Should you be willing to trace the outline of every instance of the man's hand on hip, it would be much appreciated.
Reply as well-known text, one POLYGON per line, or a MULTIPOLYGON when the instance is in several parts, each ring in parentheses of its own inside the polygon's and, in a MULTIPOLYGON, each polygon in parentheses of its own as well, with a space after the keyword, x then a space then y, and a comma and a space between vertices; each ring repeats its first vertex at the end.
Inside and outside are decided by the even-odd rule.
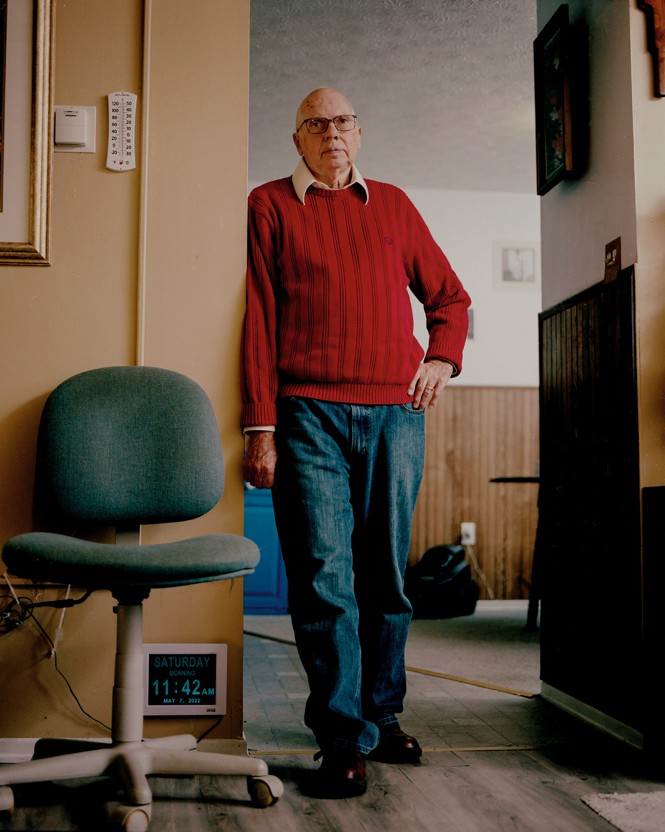
POLYGON ((452 375, 454 369, 451 363, 435 359, 420 365, 416 374, 409 385, 408 392, 413 398, 412 403, 414 408, 419 409, 427 408, 431 410, 437 405, 439 398, 452 375))

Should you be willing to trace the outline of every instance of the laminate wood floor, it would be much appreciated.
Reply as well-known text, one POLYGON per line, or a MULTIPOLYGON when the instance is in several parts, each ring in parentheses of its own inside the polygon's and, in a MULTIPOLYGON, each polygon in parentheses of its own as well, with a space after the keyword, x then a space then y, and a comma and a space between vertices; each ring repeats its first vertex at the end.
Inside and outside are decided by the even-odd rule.
MULTIPOLYGON (((310 797, 308 787, 319 764, 312 759, 317 747, 302 721, 307 688, 297 653, 278 621, 273 635, 264 627, 261 635, 245 635, 245 730, 251 753, 264 759, 285 785, 284 796, 273 806, 263 810, 250 806, 243 778, 151 779, 155 798, 150 829, 154 832, 207 832, 213 830, 256 832, 501 832, 616 832, 616 828, 593 812, 580 798, 595 793, 664 791, 665 784, 649 771, 642 756, 626 745, 612 741, 557 710, 534 693, 534 675, 537 671, 537 635, 524 636, 521 611, 514 624, 514 640, 522 640, 523 654, 502 662, 496 658, 511 630, 504 626, 499 640, 492 642, 491 628, 479 638, 477 621, 419 625, 424 634, 421 649, 411 644, 407 656, 411 668, 406 708, 400 720, 404 729, 418 737, 425 751, 421 763, 412 767, 368 763, 370 785, 365 796, 344 800, 323 800, 310 797), (446 665, 446 631, 450 634, 450 655, 462 657, 459 640, 473 626, 468 650, 488 650, 498 668, 513 661, 522 687, 511 688, 505 672, 499 686, 487 678, 454 680, 432 664, 446 665), (441 634, 440 655, 433 647, 437 628, 441 634)), ((17 810, 11 819, 0 822, 0 830, 45 830, 61 832, 104 829, 99 807, 108 785, 100 780, 77 787, 61 784, 16 788, 17 810)), ((465 679, 464 666, 454 663, 450 675, 465 679)))

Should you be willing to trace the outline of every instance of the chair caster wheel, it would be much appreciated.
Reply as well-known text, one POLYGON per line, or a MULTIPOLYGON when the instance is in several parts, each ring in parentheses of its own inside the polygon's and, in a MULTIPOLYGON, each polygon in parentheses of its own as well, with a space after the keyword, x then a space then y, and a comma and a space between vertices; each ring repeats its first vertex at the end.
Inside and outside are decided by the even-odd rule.
POLYGON ((151 816, 152 806, 149 804, 139 806, 117 805, 111 814, 110 822, 113 828, 123 832, 145 832, 148 828, 151 816))
POLYGON ((283 783, 275 776, 267 774, 248 778, 248 791, 253 805, 264 808, 274 804, 283 793, 283 783))
POLYGON ((11 788, 7 786, 0 786, 0 813, 13 814, 15 806, 13 792, 11 788))

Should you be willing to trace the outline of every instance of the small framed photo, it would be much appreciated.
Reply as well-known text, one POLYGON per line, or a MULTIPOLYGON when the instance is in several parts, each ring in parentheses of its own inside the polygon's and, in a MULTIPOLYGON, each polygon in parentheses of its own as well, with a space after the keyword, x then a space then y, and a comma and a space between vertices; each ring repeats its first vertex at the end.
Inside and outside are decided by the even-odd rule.
POLYGON ((575 77, 572 68, 573 52, 572 37, 567 4, 562 4, 534 41, 534 67, 537 193, 543 195, 563 179, 576 177, 578 164, 577 149, 574 145, 574 111, 573 102, 575 77))
POLYGON ((494 243, 493 251, 494 263, 494 285, 496 289, 519 291, 540 290, 540 248, 537 242, 511 241, 494 243))
POLYGON ((468 308, 468 323, 467 340, 474 340, 475 334, 475 324, 474 317, 475 315, 473 307, 468 308))

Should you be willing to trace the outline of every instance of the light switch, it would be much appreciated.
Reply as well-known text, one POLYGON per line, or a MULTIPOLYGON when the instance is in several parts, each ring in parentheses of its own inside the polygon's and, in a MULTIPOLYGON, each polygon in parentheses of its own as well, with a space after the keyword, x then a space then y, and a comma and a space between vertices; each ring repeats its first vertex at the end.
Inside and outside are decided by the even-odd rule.
POLYGON ((55 106, 54 150, 63 152, 84 152, 91 153, 95 152, 96 128, 96 107, 70 106, 55 106))

